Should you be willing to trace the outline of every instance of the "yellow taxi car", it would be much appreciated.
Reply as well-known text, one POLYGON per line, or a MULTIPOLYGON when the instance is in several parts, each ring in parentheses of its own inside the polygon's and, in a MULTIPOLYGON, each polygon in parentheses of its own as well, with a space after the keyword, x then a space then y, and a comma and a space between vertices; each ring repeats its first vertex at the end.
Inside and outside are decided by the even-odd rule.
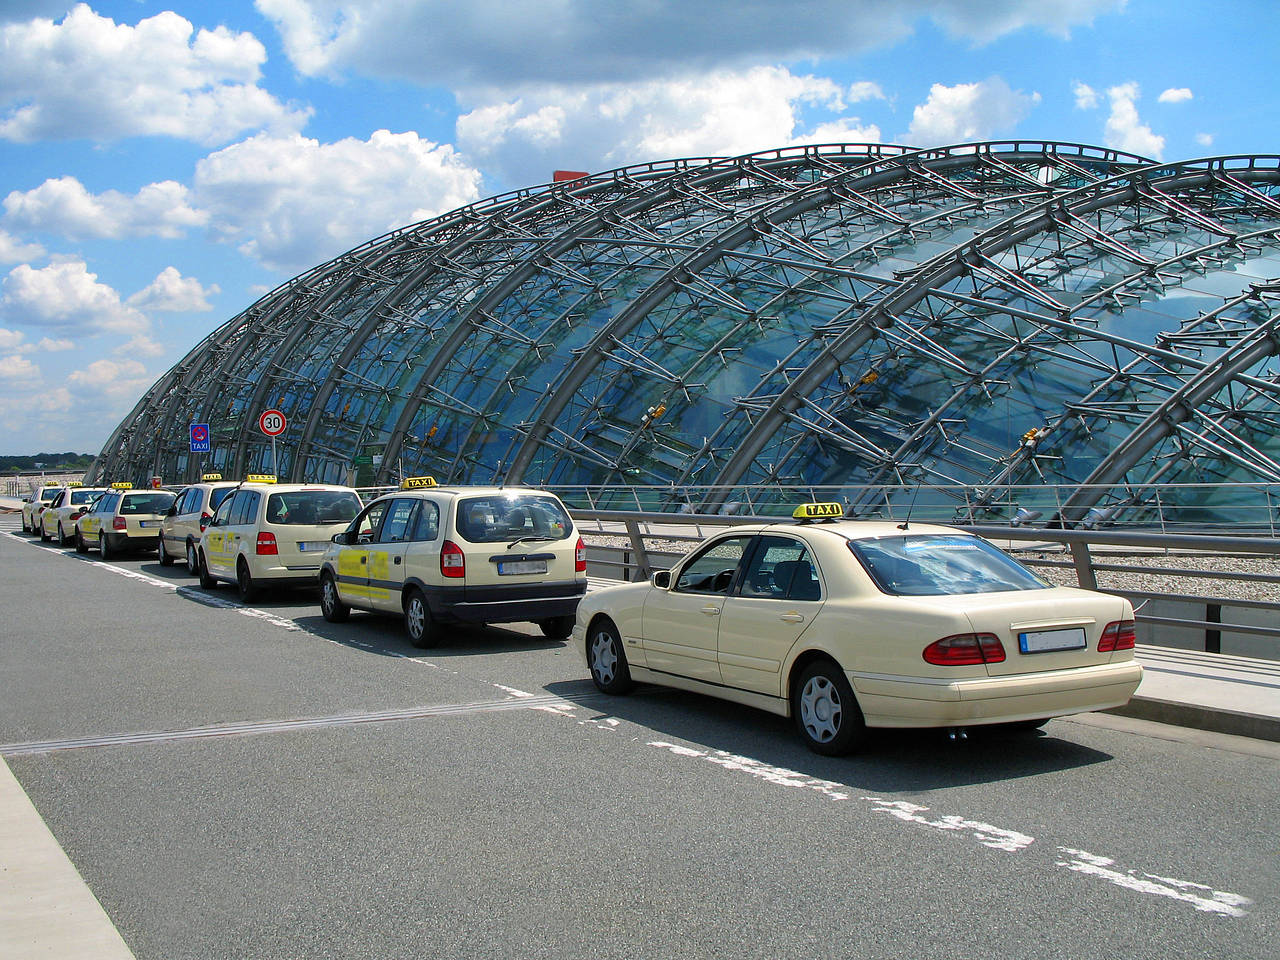
POLYGON ((34 488, 31 496, 24 498, 21 512, 22 532, 34 534, 38 533, 38 524, 40 512, 52 503, 58 493, 62 488, 63 484, 44 484, 34 488))
POLYGON ((564 639, 572 630, 575 611, 587 588, 585 546, 563 504, 554 494, 530 488, 437 486, 431 477, 405 479, 402 490, 373 500, 333 542, 323 559, 320 578, 322 614, 332 623, 346 620, 352 608, 403 615, 410 643, 418 647, 433 647, 441 640, 441 626, 450 623, 497 623, 532 621, 551 639, 564 639))
POLYGON ((263 586, 314 586, 333 533, 345 529, 362 507, 358 494, 350 487, 322 484, 277 484, 275 476, 251 475, 221 502, 201 536, 197 568, 202 588, 214 589, 221 580, 235 584, 243 602, 251 602, 263 586))
POLYGON ((808 504, 795 511, 800 523, 763 523, 733 527, 711 537, 673 567, 644 582, 607 588, 588 595, 579 606, 573 636, 597 688, 609 694, 625 694, 637 680, 689 690, 793 717, 802 740, 817 753, 837 755, 859 747, 873 727, 964 727, 994 724, 1033 728, 1053 717, 1120 706, 1130 700, 1143 672, 1134 658, 1135 620, 1129 601, 1097 592, 1051 586, 982 538, 946 526, 842 520, 840 504, 808 504))
POLYGON ((39 515, 37 531, 42 541, 56 540, 61 545, 69 544, 75 533, 75 525, 78 520, 107 489, 103 487, 87 487, 78 482, 72 482, 59 490, 51 504, 39 515))
POLYGON ((129 482, 114 483, 75 523, 75 546, 78 553, 86 553, 91 547, 97 547, 103 560, 107 560, 122 552, 157 549, 161 524, 166 512, 174 503, 175 493, 159 489, 133 489, 129 482))
POLYGON ((205 529, 223 500, 239 485, 233 481, 223 481, 221 473, 207 473, 201 476, 201 482, 184 487, 162 521, 158 545, 159 562, 166 566, 184 557, 189 574, 197 575, 199 571, 198 557, 200 540, 205 529))

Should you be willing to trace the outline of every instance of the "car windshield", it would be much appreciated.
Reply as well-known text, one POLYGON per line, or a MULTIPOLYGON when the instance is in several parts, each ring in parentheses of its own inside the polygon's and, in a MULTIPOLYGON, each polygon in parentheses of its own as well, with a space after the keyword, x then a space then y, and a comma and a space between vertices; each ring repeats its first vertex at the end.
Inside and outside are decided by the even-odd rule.
POLYGON ((495 494, 487 496, 467 498, 460 501, 457 508, 457 533, 471 543, 511 542, 521 539, 546 540, 559 540, 568 537, 573 529, 572 522, 559 500, 551 496, 523 494, 495 494))
POLYGON ((882 591, 889 594, 909 596, 929 596, 971 594, 1007 591, 1044 589, 1050 586, 1014 560, 984 540, 967 535, 922 534, 850 541, 849 546, 882 591))
POLYGON ((266 521, 275 524, 298 525, 312 525, 349 523, 361 509, 361 503, 354 493, 347 491, 313 490, 300 490, 288 492, 270 494, 266 511, 266 521))
POLYGON ((149 492, 147 493, 133 493, 125 494, 119 508, 119 513, 123 515, 146 514, 163 514, 173 502, 175 498, 174 494, 166 492, 149 492))

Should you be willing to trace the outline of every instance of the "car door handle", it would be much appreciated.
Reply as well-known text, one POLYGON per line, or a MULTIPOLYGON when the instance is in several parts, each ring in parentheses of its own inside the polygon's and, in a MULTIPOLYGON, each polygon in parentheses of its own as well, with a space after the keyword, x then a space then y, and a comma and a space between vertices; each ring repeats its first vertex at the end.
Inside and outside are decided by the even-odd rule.
POLYGON ((786 622, 793 623, 800 623, 804 622, 804 616, 793 612, 780 615, 779 619, 786 622))
POLYGON ((362 564, 366 564, 367 562, 367 557, 363 556, 359 558, 362 564))
POLYGON ((402 563, 402 557, 398 556, 397 555, 394 559, 394 564, 399 565, 402 563))
POLYGON ((709 616, 717 616, 720 612, 720 607, 708 605, 701 608, 701 612, 709 616))

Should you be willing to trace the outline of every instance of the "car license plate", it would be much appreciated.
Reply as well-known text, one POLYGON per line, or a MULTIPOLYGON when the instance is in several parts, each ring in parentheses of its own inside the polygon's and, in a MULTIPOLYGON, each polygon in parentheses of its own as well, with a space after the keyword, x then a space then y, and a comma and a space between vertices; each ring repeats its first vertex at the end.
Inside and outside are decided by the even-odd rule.
POLYGON ((547 563, 544 559, 535 561, 510 561, 498 563, 498 575, 543 574, 547 573, 547 563))
POLYGON ((1065 629, 1030 632, 1021 632, 1018 636, 1021 653, 1034 653, 1081 649, 1087 645, 1084 628, 1065 629))
POLYGON ((321 549, 321 544, 314 542, 309 542, 303 541, 298 543, 299 552, 315 551, 321 549))
POLYGON ((159 521, 150 521, 144 520, 139 522, 140 528, 146 528, 160 525, 159 524, 159 521))

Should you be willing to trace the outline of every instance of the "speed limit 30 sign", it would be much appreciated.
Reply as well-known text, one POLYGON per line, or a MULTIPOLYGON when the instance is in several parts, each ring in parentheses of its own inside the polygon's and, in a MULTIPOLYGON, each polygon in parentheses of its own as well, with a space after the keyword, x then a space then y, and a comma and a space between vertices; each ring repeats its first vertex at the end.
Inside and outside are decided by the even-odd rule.
POLYGON ((281 411, 276 409, 270 409, 261 414, 259 421, 259 427, 264 434, 271 437, 279 436, 284 432, 287 426, 287 419, 281 411))

